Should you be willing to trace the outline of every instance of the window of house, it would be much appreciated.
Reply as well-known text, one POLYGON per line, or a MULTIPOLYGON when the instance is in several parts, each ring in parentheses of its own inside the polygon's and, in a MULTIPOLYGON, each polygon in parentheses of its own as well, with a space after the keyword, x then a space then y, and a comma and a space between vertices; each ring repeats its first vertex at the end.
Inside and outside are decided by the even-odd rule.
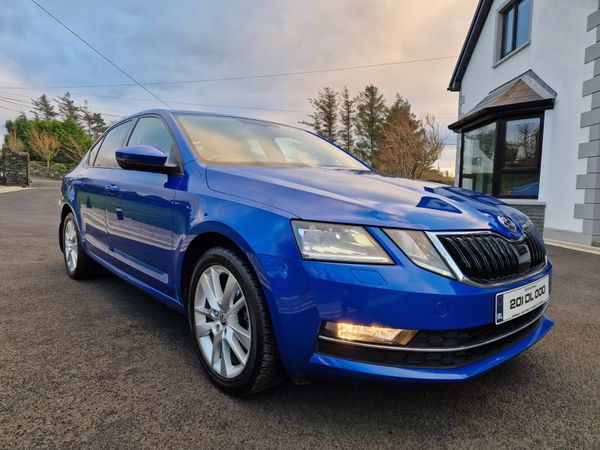
POLYGON ((460 181, 462 187, 498 197, 531 198, 538 198, 541 155, 542 116, 536 116, 512 119, 503 119, 462 133, 462 157, 460 181))
POLYGON ((519 0, 512 3, 501 12, 502 28, 501 45, 500 58, 502 58, 529 42, 530 38, 531 16, 531 4, 532 0, 519 0))
POLYGON ((492 194, 494 161, 496 140, 496 124, 493 123, 468 132, 464 133, 463 138, 463 162, 461 178, 462 187, 480 192, 492 194))

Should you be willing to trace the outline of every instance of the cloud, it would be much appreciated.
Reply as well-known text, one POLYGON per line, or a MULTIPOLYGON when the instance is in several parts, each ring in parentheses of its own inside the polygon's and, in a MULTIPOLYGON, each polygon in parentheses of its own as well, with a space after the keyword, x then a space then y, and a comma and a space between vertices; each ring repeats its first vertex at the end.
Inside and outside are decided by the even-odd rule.
MULTIPOLYGON (((305 70, 454 55, 458 55, 477 0, 381 0, 281 1, 269 0, 250 2, 242 0, 165 2, 161 0, 84 2, 40 0, 42 4, 117 64, 141 81, 183 80, 305 70)), ((254 80, 243 80, 149 87, 175 106, 190 109, 210 110, 263 118, 294 124, 305 118, 306 114, 216 107, 195 107, 180 104, 176 101, 217 105, 236 105, 309 111, 307 98, 314 96, 325 84, 337 90, 347 86, 355 94, 368 83, 376 84, 389 100, 397 92, 410 100, 416 113, 433 113, 445 125, 456 117, 457 97, 446 89, 455 60, 438 61, 350 71, 254 80)), ((3 56, 3 68, 12 68, 7 79, 1 79, 0 86, 16 85, 41 86, 117 83, 128 82, 126 78, 30 2, 15 2, 0 15, 0 52, 3 56)), ((160 105, 139 87, 69 89, 78 102, 88 98, 91 108, 117 116, 160 105)), ((0 93, 10 92, 24 100, 42 94, 41 90, 16 91, 0 88, 0 93)), ((49 95, 56 96, 67 89, 46 90, 49 95)))

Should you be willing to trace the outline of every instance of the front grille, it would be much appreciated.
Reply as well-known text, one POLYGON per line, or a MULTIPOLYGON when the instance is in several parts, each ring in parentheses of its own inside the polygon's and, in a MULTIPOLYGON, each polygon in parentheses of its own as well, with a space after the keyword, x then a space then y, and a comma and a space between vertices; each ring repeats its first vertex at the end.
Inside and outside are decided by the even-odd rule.
POLYGON ((437 237, 453 260, 467 278, 478 283, 486 284, 510 281, 515 278, 520 277, 543 266, 546 260, 546 251, 542 238, 535 228, 531 227, 525 230, 523 238, 517 241, 511 241, 498 234, 489 233, 456 234, 438 235, 437 237))
POLYGON ((322 354, 356 361, 401 367, 440 368, 447 368, 458 367, 476 362, 498 353, 514 344, 541 325, 544 319, 542 314, 545 304, 535 310, 523 316, 501 325, 489 324, 484 326, 461 330, 421 330, 410 343, 407 347, 414 349, 410 351, 399 349, 388 349, 382 346, 376 348, 353 345, 347 342, 319 339, 317 344, 316 351, 322 354), (448 351, 418 351, 417 348, 429 349, 448 348, 448 351), (477 345, 477 341, 482 344, 477 346, 460 350, 450 350, 451 348, 466 347, 477 345), (491 339, 505 335, 510 334, 503 338, 487 343, 491 339))

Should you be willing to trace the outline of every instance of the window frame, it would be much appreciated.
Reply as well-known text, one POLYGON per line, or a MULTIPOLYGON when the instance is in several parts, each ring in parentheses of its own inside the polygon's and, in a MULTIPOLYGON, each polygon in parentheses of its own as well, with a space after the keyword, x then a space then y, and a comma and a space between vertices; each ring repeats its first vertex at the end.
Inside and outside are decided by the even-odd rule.
POLYGON ((103 132, 96 140, 92 145, 88 151, 88 155, 84 157, 84 165, 86 168, 90 167, 94 167, 93 164, 95 160, 97 153, 99 149, 102 144, 105 132, 103 132))
POLYGON ((133 124, 124 142, 124 146, 128 146, 132 134, 140 120, 144 118, 155 118, 161 121, 168 131, 172 139, 173 145, 168 158, 167 162, 177 165, 177 171, 171 174, 174 175, 184 175, 183 168, 183 160, 179 146, 176 137, 168 123, 160 114, 152 113, 147 113, 132 118, 133 124))
POLYGON ((528 28, 528 39, 519 46, 517 46, 517 38, 519 18, 518 10, 519 5, 526 0, 510 0, 498 10, 497 45, 496 60, 496 64, 498 64, 511 56, 530 44, 531 40, 533 11, 533 0, 530 0, 530 10, 528 28), (504 49, 505 25, 505 16, 513 9, 511 49, 505 53, 503 53, 504 49))
POLYGON ((133 125, 135 122, 135 118, 128 118, 115 124, 106 130, 103 135, 99 138, 98 143, 98 148, 96 152, 95 150, 94 160, 90 162, 90 167, 94 168, 107 169, 122 169, 118 164, 114 167, 108 166, 99 166, 95 165, 96 161, 106 137, 112 130, 128 122, 132 122, 132 125, 125 135, 120 145, 122 146, 128 140, 132 130, 133 130, 133 125))
POLYGON ((494 123, 496 125, 495 148, 492 178, 492 192, 489 194, 497 198, 506 199, 530 199, 537 200, 539 197, 539 190, 537 195, 500 195, 500 191, 502 175, 506 173, 513 174, 537 174, 541 177, 541 167, 543 143, 544 123, 544 112, 530 113, 517 114, 495 118, 461 130, 461 142, 459 176, 459 186, 463 187, 465 133, 475 130, 494 123), (510 167, 505 167, 506 137, 506 126, 507 122, 525 119, 539 119, 538 139, 536 139, 536 150, 538 157, 536 167, 532 168, 510 167))
MULTIPOLYGON (((491 124, 495 124, 495 138, 494 145, 497 146, 498 140, 498 128, 497 119, 496 119, 483 122, 476 125, 465 128, 461 130, 461 139, 460 156, 459 179, 459 187, 463 187, 463 182, 464 178, 463 174, 464 170, 464 160, 465 138, 465 134, 469 132, 477 129, 482 128, 491 124)), ((494 181, 496 165, 496 152, 494 149, 494 160, 492 172, 492 192, 494 191, 494 181)), ((493 195, 491 192, 490 195, 493 195)))

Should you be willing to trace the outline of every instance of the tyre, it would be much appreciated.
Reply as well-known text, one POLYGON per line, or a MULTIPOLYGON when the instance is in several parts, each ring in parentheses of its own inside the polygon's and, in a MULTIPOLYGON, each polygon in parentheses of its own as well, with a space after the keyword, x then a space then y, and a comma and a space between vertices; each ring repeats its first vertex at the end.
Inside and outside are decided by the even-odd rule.
POLYGON ((283 371, 281 365, 268 309, 257 277, 249 263, 238 253, 227 248, 218 247, 208 250, 199 260, 193 273, 189 289, 188 310, 196 351, 206 374, 217 387, 231 394, 242 396, 259 392, 272 386, 281 380, 283 371))
POLYGON ((64 220, 62 228, 63 251, 66 273, 73 279, 80 280, 90 278, 92 275, 94 263, 91 259, 85 252, 81 243, 81 239, 75 219, 72 213, 69 213, 64 220))

